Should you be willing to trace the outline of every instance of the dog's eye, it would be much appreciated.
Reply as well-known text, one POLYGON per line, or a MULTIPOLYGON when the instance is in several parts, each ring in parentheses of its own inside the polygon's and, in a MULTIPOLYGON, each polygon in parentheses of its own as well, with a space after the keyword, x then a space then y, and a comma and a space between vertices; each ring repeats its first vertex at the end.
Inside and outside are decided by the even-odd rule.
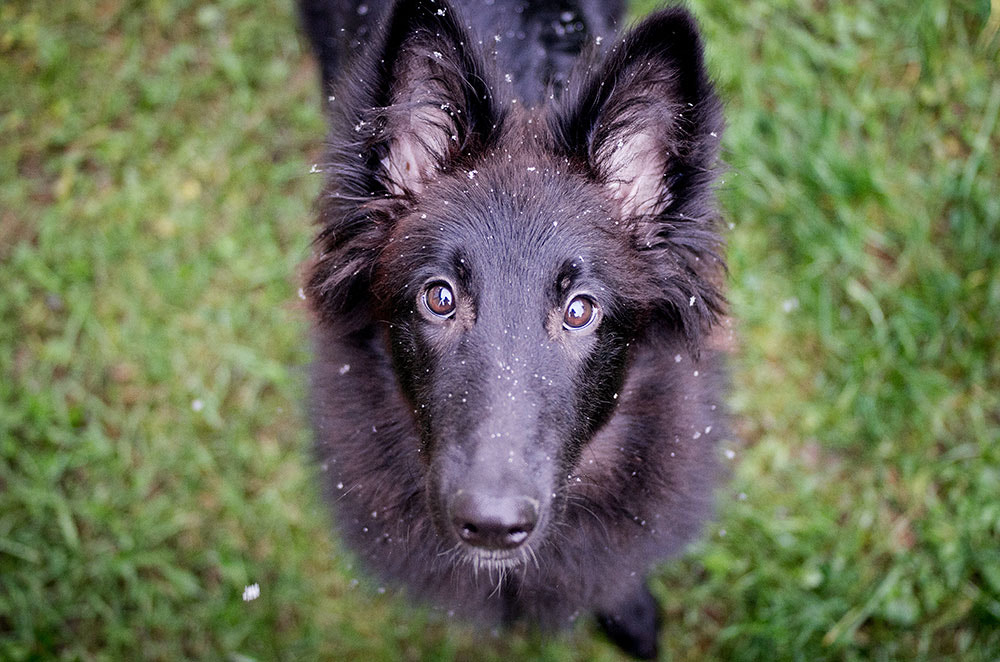
POLYGON ((425 290, 424 299, 426 306, 430 312, 439 317, 449 317, 454 313, 456 306, 454 293, 448 283, 438 282, 432 284, 425 290))
POLYGON ((564 314, 563 324, 566 329, 573 330, 580 330, 585 328, 592 324, 596 317, 596 305, 593 300, 586 296, 582 295, 576 295, 568 304, 565 309, 564 314))

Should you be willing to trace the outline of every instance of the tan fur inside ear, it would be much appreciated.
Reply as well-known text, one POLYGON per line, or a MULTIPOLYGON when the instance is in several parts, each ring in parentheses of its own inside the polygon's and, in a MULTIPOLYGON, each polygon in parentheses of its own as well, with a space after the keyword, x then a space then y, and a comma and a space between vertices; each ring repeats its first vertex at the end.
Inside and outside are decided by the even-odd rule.
POLYGON ((669 193, 663 185, 667 162, 660 143, 648 132, 640 132, 628 137, 619 138, 615 143, 603 146, 598 155, 599 160, 602 164, 612 197, 618 200, 625 215, 635 216, 655 213, 668 199, 669 193))
POLYGON ((408 192, 416 194, 422 191, 424 180, 430 177, 434 167, 426 152, 418 147, 412 140, 400 139, 391 146, 389 155, 380 161, 385 171, 385 182, 390 192, 394 195, 403 195, 408 192))
POLYGON ((384 170, 386 186, 392 194, 399 195, 420 193, 427 181, 433 178, 451 150, 450 142, 457 140, 457 124, 456 111, 448 100, 449 92, 444 83, 442 56, 441 51, 431 51, 414 43, 401 58, 396 80, 392 106, 387 109, 387 133, 391 136, 388 154, 381 161, 384 170))
POLYGON ((670 159, 671 146, 677 139, 678 119, 682 111, 673 100, 676 96, 673 77, 654 62, 641 62, 630 67, 617 78, 598 119, 592 139, 590 158, 613 198, 618 201, 624 216, 655 215, 664 209, 671 199, 666 180, 670 159))
POLYGON ((409 103, 409 112, 399 113, 395 120, 400 126, 392 128, 397 137, 390 146, 389 153, 382 161, 387 177, 387 186, 393 194, 400 195, 407 191, 419 194, 427 180, 433 178, 440 163, 449 152, 448 136, 453 134, 450 130, 451 119, 447 111, 435 105, 428 91, 423 99, 409 103))

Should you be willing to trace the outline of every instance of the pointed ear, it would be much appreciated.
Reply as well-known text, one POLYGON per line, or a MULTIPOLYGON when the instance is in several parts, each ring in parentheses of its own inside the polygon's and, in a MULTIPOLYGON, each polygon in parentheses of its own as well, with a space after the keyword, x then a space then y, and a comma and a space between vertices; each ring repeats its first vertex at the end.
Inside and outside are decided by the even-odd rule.
POLYGON ((371 78, 361 81, 363 91, 356 103, 350 130, 363 139, 375 179, 385 191, 395 196, 419 193, 423 186, 463 153, 484 145, 496 133, 500 114, 494 103, 483 62, 453 9, 445 0, 399 0, 392 9, 379 47, 371 63, 373 70, 371 78))
POLYGON ((678 7, 652 14, 616 44, 601 66, 589 72, 580 85, 571 88, 552 124, 560 148, 587 165, 592 175, 605 185, 610 196, 619 203, 623 217, 657 216, 670 208, 688 207, 686 198, 701 196, 710 184, 722 128, 721 107, 705 70, 701 42, 694 19, 686 10, 678 7))
POLYGON ((445 0, 397 0, 374 43, 340 73, 341 79, 334 92, 327 157, 323 165, 327 180, 319 201, 320 233, 316 240, 316 256, 308 270, 306 293, 315 312, 327 322, 346 327, 362 328, 374 319, 375 302, 371 287, 377 259, 389 230, 425 185, 470 152, 490 146, 501 129, 503 117, 495 105, 481 56, 473 47, 454 12, 445 0))
POLYGON ((651 15, 617 43, 600 66, 590 70, 576 86, 571 86, 551 121, 556 147, 602 185, 632 238, 660 300, 654 303, 657 315, 682 329, 696 352, 701 337, 723 312, 724 300, 719 289, 724 264, 718 248, 722 242, 716 231, 716 213, 712 189, 723 122, 720 104, 705 70, 701 41, 693 17, 683 8, 672 8, 651 15))

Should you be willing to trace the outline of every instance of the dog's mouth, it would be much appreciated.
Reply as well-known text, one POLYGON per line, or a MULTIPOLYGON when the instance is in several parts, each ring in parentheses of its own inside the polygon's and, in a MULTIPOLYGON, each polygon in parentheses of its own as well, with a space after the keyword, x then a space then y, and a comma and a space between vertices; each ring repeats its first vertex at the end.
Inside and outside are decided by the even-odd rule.
POLYGON ((492 578, 496 572, 502 576, 508 572, 531 566, 538 566, 538 561, 530 540, 515 549, 508 550, 486 549, 469 545, 460 541, 449 550, 444 553, 454 565, 464 567, 471 568, 476 575, 483 573, 492 578))

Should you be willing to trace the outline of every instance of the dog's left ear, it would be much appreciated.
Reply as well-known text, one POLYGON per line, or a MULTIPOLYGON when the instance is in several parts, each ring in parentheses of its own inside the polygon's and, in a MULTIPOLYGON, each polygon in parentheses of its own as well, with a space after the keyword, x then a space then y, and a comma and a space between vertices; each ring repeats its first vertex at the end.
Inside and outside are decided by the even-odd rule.
POLYGON ((723 299, 709 272, 712 265, 722 266, 715 224, 717 215, 712 190, 723 123, 721 104, 706 73, 701 42, 694 18, 683 8, 676 7, 652 14, 616 44, 600 65, 592 69, 567 90, 549 123, 559 152, 585 169, 589 176, 603 186, 623 225, 631 230, 636 248, 649 263, 649 275, 663 298, 656 307, 680 325, 692 341, 713 323, 723 308, 723 299))
POLYGON ((701 42, 693 16, 679 6, 651 15, 617 43, 600 67, 587 73, 580 85, 570 88, 551 124, 560 148, 587 164, 593 176, 606 185, 609 195, 619 203, 624 217, 650 217, 672 210, 681 212, 711 184, 722 125, 721 107, 705 70, 701 42))

